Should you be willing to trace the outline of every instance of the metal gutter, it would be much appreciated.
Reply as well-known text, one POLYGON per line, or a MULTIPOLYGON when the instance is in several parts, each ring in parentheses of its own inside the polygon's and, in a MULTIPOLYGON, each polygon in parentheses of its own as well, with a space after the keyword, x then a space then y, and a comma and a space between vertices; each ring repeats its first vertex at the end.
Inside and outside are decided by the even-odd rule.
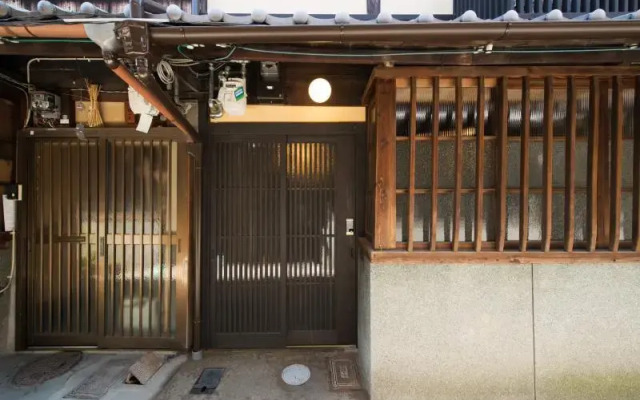
POLYGON ((451 22, 416 24, 337 25, 315 26, 302 25, 284 26, 251 25, 245 26, 150 26, 150 39, 157 45, 175 45, 193 43, 212 45, 221 43, 230 44, 245 44, 272 43, 289 44, 312 43, 366 44, 379 43, 410 45, 430 45, 449 46, 457 44, 492 43, 497 44, 508 42, 546 41, 550 44, 561 42, 587 41, 602 42, 608 40, 640 41, 640 20, 614 21, 601 21, 497 22, 479 22, 457 23, 451 22))
POLYGON ((52 38, 75 39, 86 39, 88 37, 83 24, 46 24, 32 25, 26 24, 24 25, 0 25, 0 37, 42 38, 52 38))
MULTIPOLYGON (((640 41, 640 20, 630 20, 582 21, 568 20, 566 21, 531 21, 509 22, 490 21, 457 23, 453 22, 359 25, 297 25, 285 26, 251 25, 218 26, 204 25, 178 26, 149 26, 150 38, 155 44, 166 45, 174 45, 196 43, 213 45, 221 43, 232 44, 291 44, 316 43, 361 44, 384 43, 398 45, 436 45, 440 46, 467 45, 491 42, 495 44, 514 42, 544 41, 552 44, 582 41, 591 42, 622 41, 628 43, 640 41)), ((48 24, 44 25, 0 25, 0 36, 11 37, 54 38, 76 39, 88 38, 83 24, 48 24)))

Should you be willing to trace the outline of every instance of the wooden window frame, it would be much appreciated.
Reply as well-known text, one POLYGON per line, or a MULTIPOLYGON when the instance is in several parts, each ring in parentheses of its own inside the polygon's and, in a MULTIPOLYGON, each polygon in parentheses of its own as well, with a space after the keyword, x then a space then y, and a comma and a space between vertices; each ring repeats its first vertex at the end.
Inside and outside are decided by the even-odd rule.
MULTIPOLYGON (((415 253, 410 258, 432 258, 435 251, 439 254, 464 252, 467 258, 473 251, 478 259, 497 258, 523 261, 532 253, 537 261, 543 253, 550 259, 566 259, 558 254, 596 254, 610 260, 635 260, 640 250, 640 123, 634 124, 633 139, 632 240, 620 240, 620 215, 623 189, 622 183, 623 105, 622 90, 628 86, 640 91, 640 71, 631 67, 594 68, 590 67, 508 67, 504 68, 472 67, 405 67, 401 68, 378 68, 374 70, 364 98, 376 104, 375 139, 375 159, 370 167, 375 169, 373 202, 374 222, 373 236, 367 240, 371 245, 367 253, 391 253, 390 259, 402 258, 399 253, 415 253), (488 137, 482 122, 477 124, 475 136, 463 136, 462 118, 454 119, 454 136, 440 136, 439 121, 432 117, 432 134, 417 136, 418 87, 431 89, 434 114, 440 109, 440 91, 442 87, 455 87, 455 115, 462 115, 462 88, 477 87, 477 115, 485 114, 485 87, 496 90, 497 123, 488 137), (531 193, 543 194, 542 240, 532 242, 528 236, 529 222, 528 207, 519 207, 519 237, 517 241, 507 240, 507 194, 519 193, 520 205, 527 203, 531 193), (437 184, 440 164, 438 147, 439 141, 454 141, 454 189, 442 189, 437 184), (453 233, 450 241, 437 242, 438 194, 453 193, 453 233), (418 141, 429 141, 432 147, 431 172, 431 189, 416 189, 416 149, 418 141), (431 197, 430 230, 423 242, 414 242, 415 194, 425 194, 431 197), (507 123, 508 115, 507 91, 514 86, 522 91, 522 133, 518 136, 509 136, 507 123), (471 242, 460 242, 460 212, 463 193, 475 193, 474 236, 471 242), (397 88, 410 88, 409 136, 396 137, 395 113, 397 88), (462 188, 462 145, 465 140, 474 140, 476 144, 476 175, 474 188, 462 188), (543 141, 543 188, 529 188, 529 143, 543 141), (533 137, 530 130, 531 92, 533 88, 544 88, 543 137, 533 137), (409 141, 409 189, 396 189, 396 142, 409 141), (520 188, 507 188, 507 145, 513 140, 522 142, 520 153, 520 188), (495 192, 497 224, 495 241, 483 241, 484 217, 484 195, 495 192), (554 93, 566 89, 567 99, 567 128, 565 137, 554 136, 554 93), (587 137, 577 137, 577 89, 588 89, 590 113, 587 137), (577 241, 574 233, 576 191, 585 192, 587 201, 586 239, 577 241), (565 141, 565 171, 564 188, 553 187, 553 157, 554 141, 565 141), (407 243, 396 243, 396 194, 407 194, 407 243), (484 182, 485 142, 496 140, 496 187, 487 189, 484 182), (564 225, 562 241, 552 240, 553 193, 564 193, 564 225), (587 141, 587 187, 576 187, 576 143, 580 140, 587 141), (607 117, 609 86, 613 93, 612 114, 607 117)), ((634 105, 635 114, 640 116, 640 99, 636 98, 634 105)))

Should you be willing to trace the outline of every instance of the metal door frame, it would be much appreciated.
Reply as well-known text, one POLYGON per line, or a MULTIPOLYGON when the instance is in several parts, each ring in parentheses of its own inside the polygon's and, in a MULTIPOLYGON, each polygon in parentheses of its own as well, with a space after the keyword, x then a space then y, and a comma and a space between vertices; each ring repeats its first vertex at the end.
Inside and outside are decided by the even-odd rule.
MULTIPOLYGON (((357 275, 360 259, 357 255, 356 239, 364 234, 364 223, 365 171, 364 166, 366 154, 366 123, 358 123, 224 123, 210 125, 211 131, 203 136, 204 172, 201 185, 203 193, 202 219, 205 223, 201 227, 202 247, 202 277, 200 290, 202 294, 202 316, 201 335, 203 339, 203 347, 208 348, 221 347, 221 343, 214 343, 214 324, 212 318, 214 310, 214 298, 211 294, 211 287, 213 266, 211 260, 214 235, 210 226, 214 201, 207 174, 214 168, 210 156, 213 152, 212 147, 216 141, 222 138, 226 140, 243 141, 260 138, 286 137, 284 143, 288 143, 290 138, 294 141, 299 138, 310 142, 315 137, 324 138, 352 136, 354 158, 353 167, 353 213, 357 230, 354 236, 352 251, 354 261, 355 285, 353 319, 350 323, 351 336, 346 340, 354 345, 357 341, 357 290, 358 284, 357 275)), ((288 337, 285 325, 284 336, 276 340, 268 341, 259 344, 271 347, 284 347, 288 345, 287 340, 293 339, 288 337)), ((243 347, 235 343, 222 343, 223 347, 243 347)), ((286 318, 282 318, 282 323, 286 325, 286 318)), ((281 312, 286 313, 286 307, 281 312)))
MULTIPOLYGON (((106 148, 108 139, 119 139, 136 141, 165 140, 175 141, 178 147, 178 202, 184 206, 178 207, 177 223, 178 227, 176 236, 179 242, 176 258, 176 266, 181 265, 177 272, 176 281, 176 337, 171 339, 147 338, 106 338, 104 325, 105 297, 104 291, 105 257, 99 255, 98 266, 98 340, 94 346, 108 348, 146 348, 185 349, 190 347, 192 340, 193 305, 194 301, 190 288, 195 267, 199 268, 200 260, 200 232, 193 232, 194 221, 200 215, 200 199, 194 199, 193 195, 199 194, 201 151, 200 144, 189 144, 182 142, 183 138, 177 128, 160 128, 158 133, 143 137, 132 128, 107 128, 86 131, 86 137, 99 140, 100 164, 106 167, 106 148)), ((16 150, 16 182, 23 184, 24 199, 17 208, 16 251, 16 333, 16 350, 29 348, 28 307, 27 290, 29 253, 31 246, 29 240, 32 228, 32 224, 29 218, 31 177, 34 171, 35 142, 39 139, 50 140, 60 139, 65 140, 77 138, 75 129, 64 129, 48 130, 35 128, 18 131, 16 150)), ((99 184, 100 189, 98 224, 100 237, 105 238, 106 174, 102 174, 99 184)), ((60 346, 56 343, 44 343, 45 346, 60 346)), ((62 346, 75 346, 75 344, 66 344, 62 346)))

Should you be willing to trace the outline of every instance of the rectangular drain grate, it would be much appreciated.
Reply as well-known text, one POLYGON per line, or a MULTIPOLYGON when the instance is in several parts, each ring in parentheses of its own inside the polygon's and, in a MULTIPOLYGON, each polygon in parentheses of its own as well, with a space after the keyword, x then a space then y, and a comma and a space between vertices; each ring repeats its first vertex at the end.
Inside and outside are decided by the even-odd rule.
POLYGON ((190 392, 192 394, 213 394, 215 390, 220 383, 225 370, 224 368, 205 368, 196 382, 193 386, 190 392))
POLYGON ((360 390, 361 386, 359 380, 357 365, 354 360, 347 358, 336 358, 330 359, 329 363, 332 389, 337 390, 360 390))

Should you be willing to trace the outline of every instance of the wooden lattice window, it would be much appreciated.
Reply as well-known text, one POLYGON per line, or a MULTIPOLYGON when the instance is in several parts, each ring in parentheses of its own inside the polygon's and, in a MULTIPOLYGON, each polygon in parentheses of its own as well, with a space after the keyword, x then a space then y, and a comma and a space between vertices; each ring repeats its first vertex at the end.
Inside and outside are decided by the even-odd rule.
POLYGON ((406 71, 418 73, 402 75, 402 69, 377 70, 379 80, 374 80, 372 102, 376 103, 375 128, 370 129, 369 145, 376 155, 370 170, 371 210, 375 212, 371 239, 375 249, 415 250, 492 251, 640 251, 640 123, 634 123, 640 116, 640 99, 634 97, 640 81, 629 68, 606 72, 582 68, 578 70, 505 68, 502 73, 484 68, 413 68, 406 71))

